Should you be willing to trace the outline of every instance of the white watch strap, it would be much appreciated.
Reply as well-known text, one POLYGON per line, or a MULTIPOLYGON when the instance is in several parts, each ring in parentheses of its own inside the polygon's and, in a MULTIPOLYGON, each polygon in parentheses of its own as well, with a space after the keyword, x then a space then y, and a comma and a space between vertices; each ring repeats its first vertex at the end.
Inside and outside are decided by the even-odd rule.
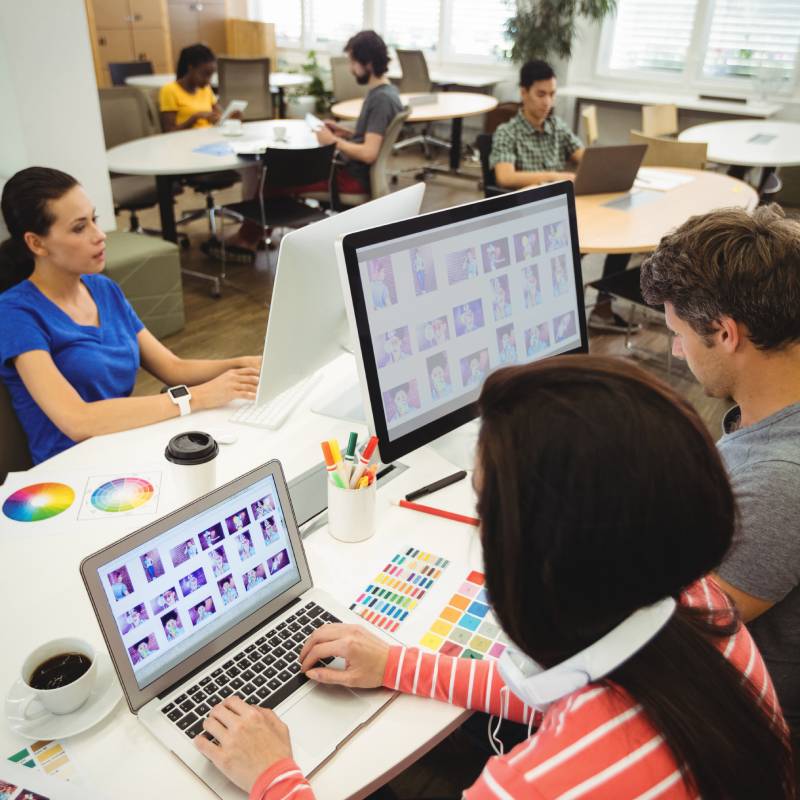
POLYGON ((180 416, 185 416, 191 413, 190 398, 189 396, 184 396, 175 399, 180 411, 180 416))

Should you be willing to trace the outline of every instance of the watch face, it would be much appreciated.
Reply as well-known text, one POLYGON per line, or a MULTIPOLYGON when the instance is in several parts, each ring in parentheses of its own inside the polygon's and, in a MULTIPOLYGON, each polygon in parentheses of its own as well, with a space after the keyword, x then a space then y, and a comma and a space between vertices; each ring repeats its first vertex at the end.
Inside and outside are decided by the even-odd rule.
POLYGON ((188 389, 184 386, 177 386, 179 387, 174 387, 169 390, 172 397, 176 399, 190 395, 188 389))

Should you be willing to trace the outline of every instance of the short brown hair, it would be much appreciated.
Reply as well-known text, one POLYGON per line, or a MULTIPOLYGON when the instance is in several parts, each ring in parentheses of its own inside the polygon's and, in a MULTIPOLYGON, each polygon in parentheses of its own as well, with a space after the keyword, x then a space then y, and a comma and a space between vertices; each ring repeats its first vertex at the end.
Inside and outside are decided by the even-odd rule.
POLYGON ((692 217, 672 233, 662 238, 656 251, 641 265, 641 289, 645 299, 651 306, 667 302, 673 304, 676 314, 702 336, 708 336, 714 332, 721 317, 728 316, 747 327, 750 340, 761 350, 779 349, 800 341, 800 222, 786 218, 782 209, 775 203, 749 212, 739 208, 722 209, 692 217))
POLYGON ((390 58, 387 47, 383 39, 373 30, 364 30, 356 34, 349 39, 344 48, 344 52, 348 53, 352 58, 363 66, 370 64, 374 75, 379 78, 387 71, 390 58))

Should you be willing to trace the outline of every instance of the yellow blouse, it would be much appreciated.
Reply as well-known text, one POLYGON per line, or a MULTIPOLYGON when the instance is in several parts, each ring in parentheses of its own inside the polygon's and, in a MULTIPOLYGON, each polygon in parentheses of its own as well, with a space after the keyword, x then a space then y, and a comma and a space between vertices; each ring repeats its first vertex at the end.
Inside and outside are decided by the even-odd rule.
MULTIPOLYGON (((217 98, 210 86, 203 87, 190 94, 176 81, 162 86, 159 95, 159 104, 161 112, 176 112, 176 124, 181 125, 194 114, 200 112, 208 112, 212 110, 217 98)), ((212 125, 207 119, 198 119, 193 127, 206 127, 212 125)))

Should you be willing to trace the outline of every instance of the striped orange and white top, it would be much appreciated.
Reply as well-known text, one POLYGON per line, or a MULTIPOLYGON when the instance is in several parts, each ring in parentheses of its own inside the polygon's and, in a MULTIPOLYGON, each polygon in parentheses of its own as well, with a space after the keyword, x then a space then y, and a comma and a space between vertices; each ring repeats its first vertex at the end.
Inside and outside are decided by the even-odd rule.
MULTIPOLYGON (((620 688, 596 683, 572 693, 550 706, 535 733, 507 754, 490 758, 475 784, 463 792, 466 800, 507 800, 511 798, 574 800, 597 800, 602 797, 671 800, 695 800, 669 748, 634 699, 620 688)), ((476 661, 431 654, 419 650, 396 647, 391 649, 384 678, 385 687, 434 699, 528 724, 534 711, 507 690, 494 661, 476 661)), ((742 625, 736 634, 718 643, 724 654, 752 683, 762 704, 778 724, 784 724, 775 691, 761 657, 746 628, 742 625)), ((251 800, 284 800, 290 797, 311 800, 314 791, 293 761, 287 759, 274 764, 262 774, 250 794, 251 800)), ((680 598, 684 605, 719 610, 731 610, 730 600, 709 577, 694 584, 680 598)))

